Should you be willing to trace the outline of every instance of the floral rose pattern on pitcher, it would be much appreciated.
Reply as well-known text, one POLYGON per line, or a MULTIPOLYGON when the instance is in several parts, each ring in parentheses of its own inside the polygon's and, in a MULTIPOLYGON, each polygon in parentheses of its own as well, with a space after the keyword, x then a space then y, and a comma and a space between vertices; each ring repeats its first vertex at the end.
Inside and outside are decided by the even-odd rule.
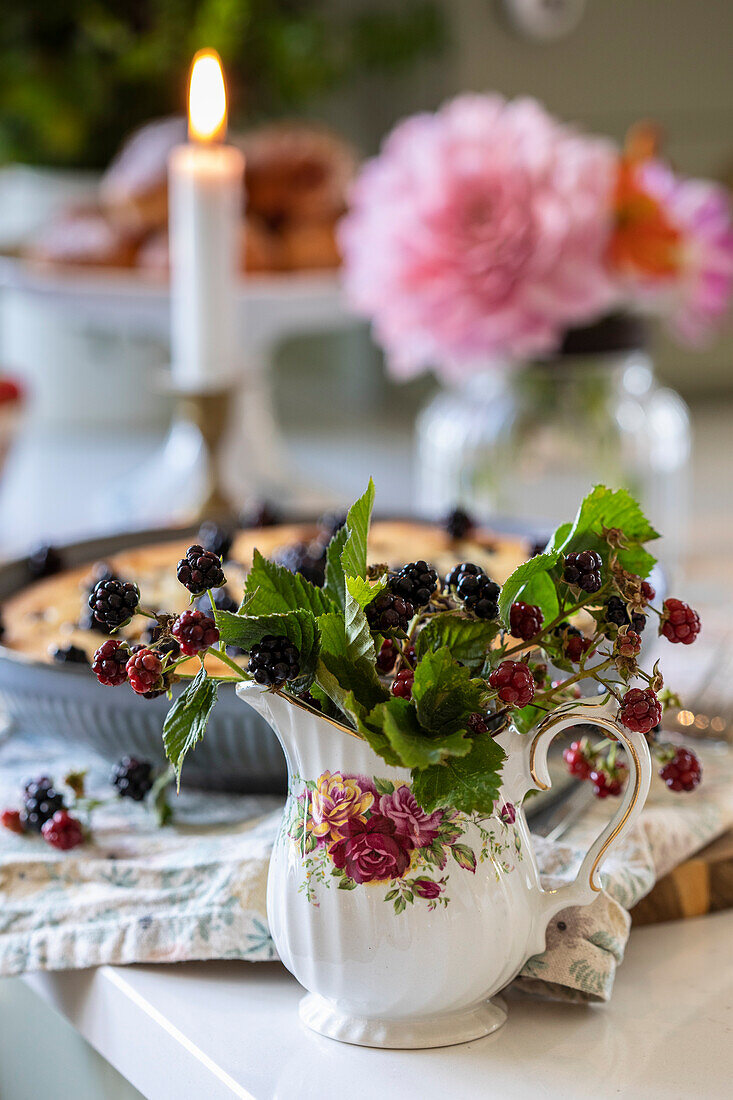
POLYGON ((445 810, 426 813, 418 803, 410 786, 385 779, 326 772, 313 782, 294 777, 294 783, 303 783, 303 789, 291 804, 291 811, 284 827, 288 839, 306 874, 301 888, 311 903, 318 906, 318 889, 337 885, 338 889, 349 890, 372 884, 388 885, 384 900, 392 903, 398 915, 417 900, 426 903, 429 909, 448 905, 449 866, 453 863, 465 871, 475 872, 477 864, 490 858, 497 876, 512 872, 515 861, 522 859, 520 835, 514 824, 514 807, 506 803, 496 818, 445 810), (469 826, 475 827, 480 843, 476 848, 461 842, 469 826))

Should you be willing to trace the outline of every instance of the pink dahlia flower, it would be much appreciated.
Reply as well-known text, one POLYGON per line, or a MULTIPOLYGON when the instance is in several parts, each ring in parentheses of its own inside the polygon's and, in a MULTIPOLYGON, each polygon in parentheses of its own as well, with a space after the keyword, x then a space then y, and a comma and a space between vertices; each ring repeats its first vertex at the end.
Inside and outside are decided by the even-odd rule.
POLYGON ((727 311, 733 291, 733 229, 729 196, 723 187, 706 181, 679 178, 663 163, 653 160, 638 166, 638 186, 657 203, 665 218, 677 233, 673 271, 664 279, 639 280, 642 296, 647 292, 649 302, 667 316, 670 329, 681 340, 694 346, 703 343, 727 311))
POLYGON ((613 301, 614 291, 604 266, 617 158, 609 142, 579 135, 556 121, 535 101, 524 99, 508 102, 499 96, 464 95, 433 114, 419 114, 399 124, 387 139, 380 155, 366 164, 354 187, 350 210, 339 227, 346 293, 354 307, 369 318, 396 374, 407 377, 431 366, 447 376, 463 374, 492 357, 535 355, 555 350, 566 328, 594 318, 613 301))

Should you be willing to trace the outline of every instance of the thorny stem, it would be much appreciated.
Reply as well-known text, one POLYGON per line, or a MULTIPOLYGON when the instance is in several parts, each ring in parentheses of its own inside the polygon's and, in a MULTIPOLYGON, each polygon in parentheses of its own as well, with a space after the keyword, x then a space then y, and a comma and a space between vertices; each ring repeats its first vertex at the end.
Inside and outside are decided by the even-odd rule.
POLYGON ((568 617, 587 606, 597 603, 609 586, 608 582, 595 593, 588 595, 583 599, 564 609, 548 624, 544 624, 541 630, 528 641, 519 643, 504 652, 503 659, 525 650, 540 646, 544 636, 568 617))

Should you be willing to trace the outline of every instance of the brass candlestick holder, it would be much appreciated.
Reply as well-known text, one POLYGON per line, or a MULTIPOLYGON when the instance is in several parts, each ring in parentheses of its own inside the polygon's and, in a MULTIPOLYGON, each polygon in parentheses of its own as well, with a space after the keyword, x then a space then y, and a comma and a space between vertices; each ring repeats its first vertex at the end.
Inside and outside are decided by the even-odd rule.
POLYGON ((178 390, 176 394, 178 405, 177 418, 196 429, 200 438, 200 445, 204 469, 204 492, 195 518, 199 520, 208 519, 225 519, 231 517, 235 510, 231 500, 223 487, 222 468, 222 456, 225 442, 231 423, 231 417, 236 391, 232 385, 218 390, 178 390))

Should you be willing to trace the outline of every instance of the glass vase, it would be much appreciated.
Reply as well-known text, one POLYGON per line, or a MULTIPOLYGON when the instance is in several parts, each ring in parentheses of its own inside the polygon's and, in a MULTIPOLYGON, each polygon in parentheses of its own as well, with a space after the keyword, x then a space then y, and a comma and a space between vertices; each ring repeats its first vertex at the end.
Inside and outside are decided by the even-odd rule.
POLYGON ((670 566, 681 552, 687 523, 690 434, 688 410, 680 395, 656 383, 651 359, 641 347, 563 355, 546 362, 495 365, 438 394, 419 416, 417 431, 418 501, 425 513, 439 515, 460 504, 478 516, 520 517, 547 528, 572 517, 582 496, 596 483, 628 488, 642 504, 652 523, 665 534, 664 553, 670 566))

